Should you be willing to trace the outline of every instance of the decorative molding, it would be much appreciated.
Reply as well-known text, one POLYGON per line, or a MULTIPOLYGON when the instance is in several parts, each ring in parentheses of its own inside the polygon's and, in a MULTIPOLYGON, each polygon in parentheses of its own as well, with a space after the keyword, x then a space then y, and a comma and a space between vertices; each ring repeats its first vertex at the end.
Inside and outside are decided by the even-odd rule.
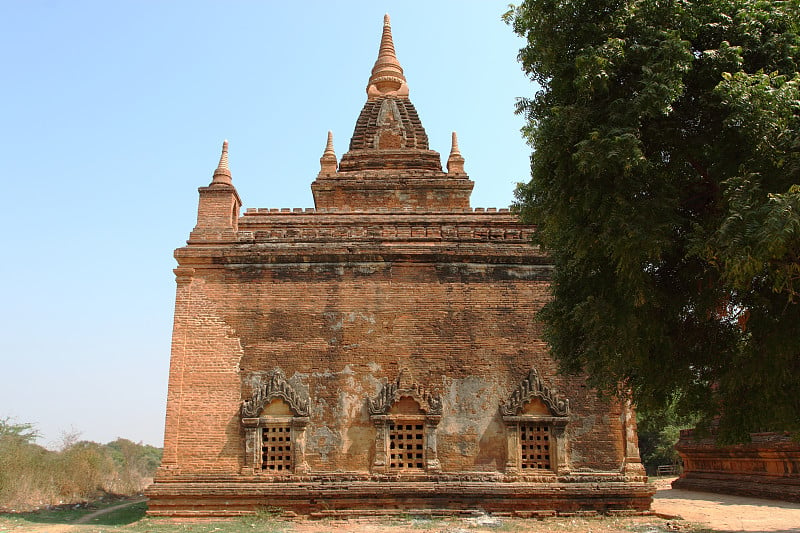
MULTIPOLYGON (((478 221, 469 221, 439 224, 423 221, 407 224, 383 225, 377 222, 371 225, 361 224, 342 224, 336 227, 317 227, 301 222, 294 224, 263 223, 251 215, 246 221, 249 229, 240 231, 240 240, 258 242, 319 242, 338 241, 343 239, 367 242, 371 242, 377 239, 397 241, 422 240, 454 240, 474 242, 528 242, 534 230, 524 227, 518 227, 502 223, 496 225, 482 224, 478 221)), ((269 216, 276 215, 269 212, 269 216)))
POLYGON ((266 404, 274 398, 279 398, 285 401, 294 412, 296 416, 303 417, 308 417, 310 410, 310 399, 306 393, 297 391, 293 386, 288 383, 282 371, 277 367, 267 380, 261 383, 254 391, 251 399, 243 402, 241 409, 242 417, 257 417, 266 404))
POLYGON ((512 393, 506 402, 500 406, 502 416, 514 416, 519 415, 525 404, 535 398, 541 399, 551 411, 554 416, 565 417, 569 415, 569 400, 560 397, 553 392, 542 380, 535 368, 531 368, 528 374, 519 384, 512 393))
POLYGON ((420 407, 425 414, 430 415, 442 415, 442 403, 441 396, 434 394, 415 382, 407 386, 401 387, 401 378, 403 374, 402 370, 395 381, 386 383, 376 397, 367 399, 367 405, 370 415, 386 415, 394 404, 403 397, 410 397, 419 403, 420 407))

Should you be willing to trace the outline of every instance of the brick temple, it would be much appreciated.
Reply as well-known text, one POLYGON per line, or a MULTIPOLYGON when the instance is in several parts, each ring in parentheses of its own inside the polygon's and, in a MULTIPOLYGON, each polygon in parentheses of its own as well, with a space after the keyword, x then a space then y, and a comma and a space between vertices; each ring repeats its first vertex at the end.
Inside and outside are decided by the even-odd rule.
POLYGON ((530 243, 533 227, 520 224, 508 209, 470 208, 472 187, 454 133, 445 171, 440 154, 431 149, 395 51, 387 15, 364 103, 346 153, 338 160, 330 133, 312 189, 315 207, 303 209, 250 208, 244 212, 229 169, 227 141, 210 185, 200 188, 197 222, 186 245, 175 251, 177 287, 162 465, 148 494, 150 515, 238 515, 268 506, 303 515, 320 516, 422 512, 457 513, 477 510, 523 516, 649 510, 652 494, 639 458, 634 412, 624 403, 599 399, 582 378, 558 375, 534 315, 547 300, 552 265, 548 257, 530 243))

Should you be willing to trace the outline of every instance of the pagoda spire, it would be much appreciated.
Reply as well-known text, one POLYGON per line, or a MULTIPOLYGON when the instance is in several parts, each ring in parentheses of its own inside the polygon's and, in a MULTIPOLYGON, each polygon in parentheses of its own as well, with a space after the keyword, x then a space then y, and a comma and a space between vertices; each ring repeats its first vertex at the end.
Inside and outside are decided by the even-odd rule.
POLYGON ((242 203, 236 190, 232 183, 231 174, 228 164, 228 141, 224 140, 219 163, 213 174, 213 178, 208 187, 199 187, 199 197, 197 223, 190 236, 190 242, 197 242, 208 240, 233 238, 238 226, 238 218, 242 203))
POLYGON ((232 186, 232 182, 231 173, 228 164, 228 141, 224 139, 220 160, 217 168, 214 173, 211 185, 225 185, 232 186))
POLYGON ((321 168, 320 171, 320 175, 328 175, 335 174, 337 170, 337 159, 334 151, 333 142, 333 136, 331 131, 328 131, 326 147, 320 161, 321 168))
POLYGON ((389 15, 387 13, 384 17, 384 22, 378 57, 371 72, 367 88, 368 99, 377 98, 383 96, 392 96, 407 97, 409 93, 402 67, 397 59, 393 42, 389 15))
POLYGON ((464 167, 464 163, 465 161, 460 152, 458 144, 458 140, 456 132, 452 132, 452 142, 451 151, 448 158, 447 165, 447 170, 448 174, 465 174, 464 167))

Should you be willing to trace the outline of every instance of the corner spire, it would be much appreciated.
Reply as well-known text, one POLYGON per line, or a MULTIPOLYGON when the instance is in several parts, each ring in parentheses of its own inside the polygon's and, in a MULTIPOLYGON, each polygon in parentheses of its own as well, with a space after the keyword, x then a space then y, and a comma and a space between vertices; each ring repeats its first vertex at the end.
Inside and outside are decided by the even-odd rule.
POLYGON ((326 147, 320 161, 321 168, 320 171, 320 175, 328 175, 335 174, 337 170, 337 159, 334 151, 333 142, 333 136, 331 131, 328 131, 326 147))
POLYGON ((447 163, 447 170, 448 174, 465 174, 464 167, 464 159, 461 154, 459 149, 457 136, 456 132, 452 132, 452 142, 451 151, 447 163))
POLYGON ((368 83, 367 90, 368 100, 382 96, 408 96, 408 89, 404 74, 396 55, 392 37, 389 15, 387 13, 384 17, 384 22, 378 57, 373 68, 368 83))
POLYGON ((217 168, 214 173, 211 185, 217 185, 215 184, 232 186, 231 173, 228 164, 228 142, 226 139, 223 143, 221 157, 217 168))

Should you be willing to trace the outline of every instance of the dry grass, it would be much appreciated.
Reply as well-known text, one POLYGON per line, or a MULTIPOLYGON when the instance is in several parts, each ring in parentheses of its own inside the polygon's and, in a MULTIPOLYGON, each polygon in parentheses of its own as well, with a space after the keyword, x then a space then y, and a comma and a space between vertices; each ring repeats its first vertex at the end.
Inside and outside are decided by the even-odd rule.
POLYGON ((127 495, 141 492, 150 481, 158 459, 140 461, 136 458, 145 447, 121 439, 107 445, 84 441, 70 444, 60 451, 48 450, 27 440, 7 435, 0 437, 0 511, 26 511, 43 507, 95 500, 104 494, 118 494, 127 495))

